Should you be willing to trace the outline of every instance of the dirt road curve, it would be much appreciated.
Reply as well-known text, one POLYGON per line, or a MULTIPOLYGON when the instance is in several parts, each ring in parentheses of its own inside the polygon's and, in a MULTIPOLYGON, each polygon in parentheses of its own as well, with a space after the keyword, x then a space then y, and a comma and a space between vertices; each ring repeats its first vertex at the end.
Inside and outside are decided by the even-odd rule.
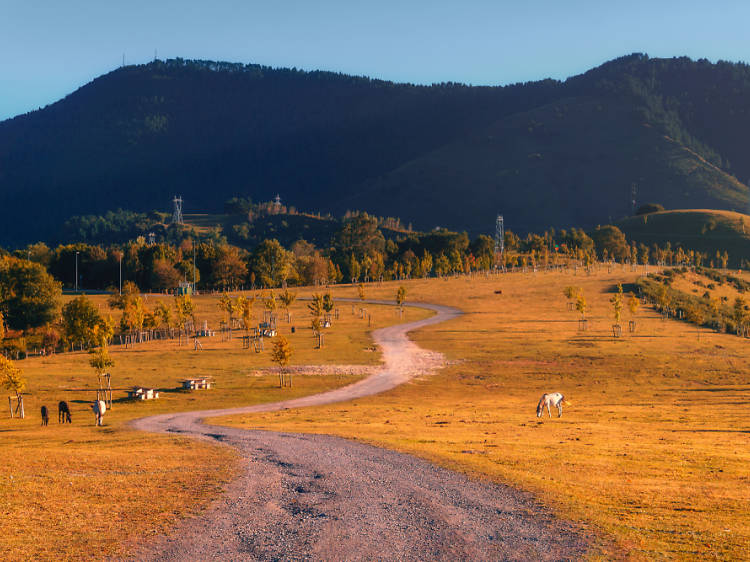
POLYGON ((421 321, 379 329, 372 334, 383 353, 385 365, 381 371, 346 388, 288 401, 248 407, 155 416, 134 421, 133 426, 146 431, 183 433, 197 438, 217 440, 237 448, 246 459, 246 471, 207 512, 181 522, 169 536, 159 538, 133 555, 138 560, 501 560, 576 559, 586 550, 586 536, 570 524, 559 520, 535 504, 528 495, 502 486, 470 480, 463 476, 406 455, 333 437, 243 430, 202 424, 201 420, 211 416, 276 410, 344 401, 385 391, 442 365, 442 355, 423 350, 406 337, 408 331, 459 316, 458 309, 426 304, 420 306, 436 311, 436 315, 421 321))

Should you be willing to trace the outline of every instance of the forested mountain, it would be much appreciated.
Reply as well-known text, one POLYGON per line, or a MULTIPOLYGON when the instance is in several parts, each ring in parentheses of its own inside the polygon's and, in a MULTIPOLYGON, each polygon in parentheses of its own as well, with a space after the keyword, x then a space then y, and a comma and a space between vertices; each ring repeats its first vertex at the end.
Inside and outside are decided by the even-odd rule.
POLYGON ((422 230, 437 225, 476 233, 492 231, 495 213, 504 213, 507 226, 517 231, 607 223, 631 212, 631 185, 636 184, 638 202, 653 201, 671 208, 745 209, 749 188, 738 181, 750 179, 750 161, 743 157, 750 137, 750 69, 748 65, 630 55, 563 82, 549 80, 503 87, 471 87, 455 84, 416 86, 327 73, 178 59, 116 69, 46 108, 0 123, 0 246, 56 238, 67 217, 101 213, 119 207, 142 212, 155 208, 167 209, 174 193, 185 197, 185 212, 218 212, 226 199, 238 195, 266 201, 278 192, 289 205, 342 215, 346 208, 399 217, 422 230))

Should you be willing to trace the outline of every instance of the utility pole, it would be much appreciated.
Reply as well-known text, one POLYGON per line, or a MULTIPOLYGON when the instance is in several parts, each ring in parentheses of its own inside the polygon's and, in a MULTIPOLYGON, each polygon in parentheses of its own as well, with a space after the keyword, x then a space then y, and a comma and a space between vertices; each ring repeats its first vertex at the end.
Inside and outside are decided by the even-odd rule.
POLYGON ((122 292, 122 253, 120 253, 119 260, 119 293, 121 296, 122 292))
POLYGON ((196 272, 195 255, 196 257, 195 248, 195 242, 193 242, 193 294, 195 294, 196 288, 196 272))
POLYGON ((77 294, 78 290, 78 259, 79 251, 76 251, 75 256, 75 291, 77 294))

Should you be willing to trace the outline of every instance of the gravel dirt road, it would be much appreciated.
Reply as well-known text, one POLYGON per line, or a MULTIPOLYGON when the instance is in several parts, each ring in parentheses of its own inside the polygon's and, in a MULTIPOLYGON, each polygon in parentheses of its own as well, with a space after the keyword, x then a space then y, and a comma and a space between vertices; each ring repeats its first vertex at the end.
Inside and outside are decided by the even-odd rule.
POLYGON ((245 471, 207 511, 179 523, 172 532, 135 551, 132 558, 140 560, 553 560, 578 559, 586 550, 589 537, 571 523, 559 520, 525 493, 504 486, 473 480, 414 457, 334 437, 244 430, 204 424, 202 420, 213 416, 279 410, 350 400, 382 392, 435 369, 445 363, 442 355, 421 349, 406 337, 409 331, 459 316, 459 310, 430 304, 418 304, 437 313, 428 319, 384 328, 372 333, 383 354, 384 367, 375 374, 350 386, 325 393, 277 403, 222 410, 211 410, 155 416, 134 421, 134 428, 155 432, 172 432, 221 442, 239 449, 245 460, 245 471))

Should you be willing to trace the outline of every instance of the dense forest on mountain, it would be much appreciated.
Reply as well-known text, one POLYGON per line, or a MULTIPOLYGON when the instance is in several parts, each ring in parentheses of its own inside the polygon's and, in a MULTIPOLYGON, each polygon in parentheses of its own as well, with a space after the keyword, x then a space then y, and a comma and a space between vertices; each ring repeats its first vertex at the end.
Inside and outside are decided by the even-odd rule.
POLYGON ((99 78, 50 106, 0 123, 0 245, 12 246, 38 240, 59 241, 77 227, 93 228, 91 224, 62 226, 72 216, 100 215, 118 207, 144 213, 155 208, 167 211, 173 194, 183 195, 186 212, 217 213, 233 195, 266 201, 278 193, 294 205, 340 216, 348 209, 361 209, 379 215, 399 216, 421 231, 441 226, 476 234, 492 232, 496 213, 504 214, 508 226, 519 233, 574 226, 591 228, 632 214, 631 190, 635 184, 637 201, 654 201, 668 208, 747 209, 750 162, 742 156, 750 134, 750 67, 742 64, 674 59, 652 59, 638 53, 615 60, 563 82, 548 80, 502 87, 471 87, 453 83, 417 86, 330 73, 178 59, 121 68, 99 78))

